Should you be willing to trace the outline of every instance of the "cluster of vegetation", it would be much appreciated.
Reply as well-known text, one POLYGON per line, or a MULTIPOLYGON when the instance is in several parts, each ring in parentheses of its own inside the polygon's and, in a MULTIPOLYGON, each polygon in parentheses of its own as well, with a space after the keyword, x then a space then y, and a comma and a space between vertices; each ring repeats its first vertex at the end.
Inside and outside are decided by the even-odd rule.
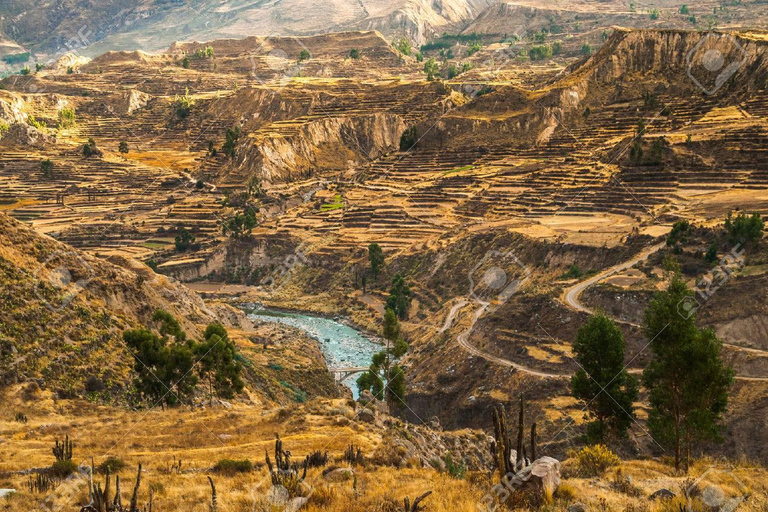
POLYGON ((311 59, 311 53, 306 49, 302 49, 299 53, 297 60, 298 63, 303 63, 301 62, 307 61, 311 59))
POLYGON ((194 100, 189 96, 189 92, 187 88, 184 95, 180 96, 176 96, 174 100, 174 109, 176 114, 178 118, 185 119, 191 112, 191 110, 194 105, 194 100))
POLYGON ((350 58, 357 60, 358 59, 361 57, 360 51, 357 49, 352 49, 349 54, 350 58))
POLYGON ((391 310, 401 319, 407 319, 412 299, 412 294, 409 286, 401 274, 397 274, 392 280, 390 291, 390 294, 386 302, 386 308, 391 310))
POLYGON ((225 221, 222 226, 222 231, 225 236, 229 236, 232 238, 239 238, 243 236, 248 235, 252 232, 253 228, 258 225, 258 220, 257 216, 258 210, 251 206, 246 206, 242 213, 238 212, 232 217, 225 221))
POLYGON ((125 141, 121 141, 118 146, 118 151, 122 154, 127 154, 129 151, 129 147, 127 142, 125 141))
POLYGON ((10 65, 21 63, 29 61, 31 55, 30 51, 18 54, 12 54, 6 55, 2 57, 2 61, 10 65))
POLYGON ((756 212, 749 216, 743 212, 734 217, 730 212, 725 221, 724 226, 728 234, 730 243, 734 244, 739 243, 750 245, 760 239, 764 230, 764 222, 760 214, 756 212))
POLYGON ((320 208, 323 212, 333 211, 344 208, 344 203, 341 194, 336 193, 332 199, 331 202, 323 203, 320 208))
POLYGON ((400 39, 393 42, 392 45, 395 49, 403 55, 407 56, 411 56, 412 52, 412 47, 410 41, 404 37, 400 39))
MULTIPOLYGON (((678 309, 680 304, 692 299, 692 293, 676 271, 667 289, 656 293, 645 313, 643 328, 653 356, 641 377, 648 394, 650 409, 647 425, 650 433, 657 442, 674 453, 675 470, 688 469, 692 446, 707 441, 720 441, 721 422, 727 406, 729 390, 734 381, 734 371, 721 360, 722 343, 712 330, 697 328, 695 315, 681 315, 678 309)), ((581 368, 572 379, 572 390, 575 397, 586 401, 590 422, 587 430, 589 443, 602 443, 610 439, 624 438, 635 417, 633 402, 638 398, 637 382, 624 367, 625 345, 621 331, 604 313, 597 313, 579 331, 574 347, 575 357, 581 368)))
POLYGON ((196 239, 194 235, 186 228, 181 228, 175 238, 174 242, 176 251, 179 252, 185 252, 191 249, 196 239))
POLYGON ((87 142, 83 145, 82 150, 82 154, 87 158, 93 156, 101 156, 102 152, 98 148, 94 139, 90 137, 87 142))
POLYGON ((64 129, 69 128, 75 125, 75 111, 73 108, 65 107, 58 111, 59 128, 64 129))
POLYGON ((42 160, 40 165, 42 174, 45 178, 49 179, 53 177, 54 166, 53 162, 49 159, 42 160))
POLYGON ((235 151, 236 147, 240 134, 240 127, 236 125, 231 128, 227 129, 227 131, 224 145, 222 146, 222 150, 224 154, 232 158, 235 156, 235 151))
POLYGON ((202 381, 207 384, 209 397, 232 398, 244 389, 244 382, 241 377, 242 366, 237 357, 237 350, 224 327, 217 323, 208 325, 200 342, 188 338, 177 319, 164 310, 156 310, 151 321, 159 323, 157 333, 146 329, 128 330, 123 333, 123 339, 135 357, 134 368, 135 374, 134 385, 139 396, 149 403, 173 406, 184 402, 194 396, 198 382, 202 381))
POLYGON ((214 51, 213 47, 209 45, 205 47, 201 47, 195 50, 194 56, 199 59, 207 58, 211 59, 214 58, 214 51))
POLYGON ((47 123, 43 120, 38 120, 34 115, 29 115, 27 119, 27 124, 41 131, 47 130, 47 123))

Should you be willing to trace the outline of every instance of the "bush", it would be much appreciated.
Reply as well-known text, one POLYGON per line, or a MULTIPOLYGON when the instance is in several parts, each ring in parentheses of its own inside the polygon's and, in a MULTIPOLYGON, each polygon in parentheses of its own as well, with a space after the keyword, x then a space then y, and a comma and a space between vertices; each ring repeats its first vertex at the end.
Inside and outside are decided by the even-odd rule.
POLYGON ((761 238, 764 228, 764 223, 759 213, 753 213, 750 217, 743 213, 738 214, 735 218, 729 213, 724 225, 728 232, 731 243, 751 243, 761 238))
POLYGON ((58 111, 59 126, 62 128, 67 128, 71 127, 75 125, 75 110, 72 108, 65 107, 58 111))
POLYGON ((60 478, 66 478, 71 474, 77 471, 78 467, 76 463, 71 460, 61 460, 53 463, 50 469, 53 476, 60 478))
POLYGON ((127 467, 127 463, 120 458, 114 456, 110 456, 96 468, 98 472, 104 474, 109 470, 110 474, 115 474, 120 472, 127 467))
POLYGON ((360 57, 360 53, 358 49, 352 49, 349 54, 350 58, 355 59, 359 59, 360 57))
POLYGON ((587 446, 575 454, 579 469, 579 473, 585 477, 591 477, 602 476, 606 470, 620 463, 620 459, 604 445, 599 444, 591 446, 587 446))
POLYGON ((253 464, 247 459, 238 460, 232 459, 221 459, 213 466, 213 471, 225 475, 233 475, 239 473, 249 473, 253 471, 253 464))

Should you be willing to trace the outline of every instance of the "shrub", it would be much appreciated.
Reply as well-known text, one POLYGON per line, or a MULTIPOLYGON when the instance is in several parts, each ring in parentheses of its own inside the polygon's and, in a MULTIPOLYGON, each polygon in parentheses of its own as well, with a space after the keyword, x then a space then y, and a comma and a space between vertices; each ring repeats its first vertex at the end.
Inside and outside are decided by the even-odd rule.
POLYGON ((127 154, 129 151, 129 147, 126 141, 121 141, 118 146, 118 151, 123 154, 127 154))
POLYGON ((183 96, 176 96, 174 103, 176 115, 181 119, 186 118, 190 114, 192 106, 194 105, 194 101, 189 95, 188 89, 183 96))
POLYGON ((450 454, 445 454, 444 460, 447 472, 454 478, 458 479, 462 479, 465 477, 467 469, 465 464, 462 461, 454 462, 450 454))
POLYGON ((604 445, 598 444, 591 446, 587 446, 575 454, 579 469, 579 473, 585 477, 589 477, 602 476, 608 468, 618 465, 620 463, 620 459, 604 445))
POLYGON ((360 53, 358 49, 352 49, 349 54, 350 58, 355 59, 359 59, 360 57, 360 53))
POLYGON ((71 474, 77 471, 78 467, 76 463, 71 460, 58 460, 52 464, 50 469, 53 476, 61 478, 66 478, 71 474))
POLYGON ((107 472, 108 469, 111 474, 118 473, 127 467, 127 463, 120 458, 114 456, 110 456, 97 467, 97 471, 103 474, 107 472))
POLYGON ((75 110, 71 108, 65 107, 58 111, 59 126, 62 128, 68 128, 75 125, 75 110))
POLYGON ((213 471, 225 475, 233 475, 239 473, 249 473, 253 471, 253 463, 247 459, 238 460, 232 459, 221 459, 213 466, 213 471))
POLYGON ((53 171, 54 167, 53 163, 50 159, 46 159, 42 161, 40 166, 42 174, 47 178, 53 177, 53 171))
POLYGON ((30 115, 27 119, 27 123, 31 126, 41 131, 46 129, 47 128, 47 124, 45 121, 36 119, 35 116, 30 115))

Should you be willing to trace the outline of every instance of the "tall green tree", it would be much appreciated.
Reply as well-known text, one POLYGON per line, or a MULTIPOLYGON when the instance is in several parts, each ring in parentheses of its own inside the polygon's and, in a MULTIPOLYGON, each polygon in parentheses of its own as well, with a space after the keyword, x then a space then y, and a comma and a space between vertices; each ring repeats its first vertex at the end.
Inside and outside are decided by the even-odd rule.
POLYGON ((209 391, 209 396, 230 399, 243 390, 244 382, 241 376, 242 370, 242 365, 237 359, 237 350, 234 344, 229 338, 226 330, 219 322, 207 326, 204 335, 204 341, 196 346, 196 353, 199 358, 199 373, 202 379, 208 383, 209 391))
POLYGON ((761 238, 764 230, 764 223, 760 214, 756 212, 749 216, 742 212, 735 217, 730 212, 725 221, 724 226, 729 235, 729 239, 732 244, 741 243, 751 244, 761 238))
POLYGON ((729 389, 734 381, 734 371, 722 362, 720 357, 722 343, 711 330, 699 330, 695 324, 696 315, 683 305, 693 300, 693 296, 679 275, 674 274, 667 290, 656 293, 645 314, 644 327, 654 357, 643 374, 643 383, 648 389, 651 408, 647 425, 653 438, 662 445, 674 450, 675 468, 688 470, 692 445, 702 441, 721 441, 720 433, 722 416, 727 407, 729 389))
POLYGON ((390 406, 401 407, 405 404, 405 381, 404 370, 395 362, 407 353, 409 347, 401 335, 401 326, 393 310, 385 309, 384 322, 382 333, 386 343, 384 350, 374 354, 369 370, 363 373, 356 381, 358 389, 361 393, 366 390, 371 391, 376 398, 387 401, 390 406))
POLYGON ((625 344, 622 332, 610 318, 601 312, 592 317, 580 327, 577 338, 573 345, 575 358, 581 367, 572 378, 571 383, 573 396, 588 403, 587 408, 592 419, 587 428, 589 443, 604 443, 609 435, 624 437, 635 417, 633 403, 638 397, 638 387, 637 380, 627 372, 624 366, 625 344))
POLYGON ((385 260, 382 248, 376 243, 371 243, 368 248, 368 253, 370 268, 371 273, 375 279, 377 279, 384 265, 385 260))
POLYGON ((391 310, 396 314, 399 319, 406 319, 410 308, 412 297, 412 293, 409 286, 401 274, 398 274, 393 278, 389 296, 386 302, 386 308, 391 310))

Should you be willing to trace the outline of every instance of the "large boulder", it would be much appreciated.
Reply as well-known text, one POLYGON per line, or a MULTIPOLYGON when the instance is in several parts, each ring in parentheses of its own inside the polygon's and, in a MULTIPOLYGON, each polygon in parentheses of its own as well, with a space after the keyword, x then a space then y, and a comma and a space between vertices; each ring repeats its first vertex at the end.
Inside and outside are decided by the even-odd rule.
POLYGON ((530 492, 534 493, 540 496, 554 494, 560 483, 560 462, 554 458, 545 456, 533 461, 531 464, 517 472, 510 480, 510 485, 518 490, 530 492))

